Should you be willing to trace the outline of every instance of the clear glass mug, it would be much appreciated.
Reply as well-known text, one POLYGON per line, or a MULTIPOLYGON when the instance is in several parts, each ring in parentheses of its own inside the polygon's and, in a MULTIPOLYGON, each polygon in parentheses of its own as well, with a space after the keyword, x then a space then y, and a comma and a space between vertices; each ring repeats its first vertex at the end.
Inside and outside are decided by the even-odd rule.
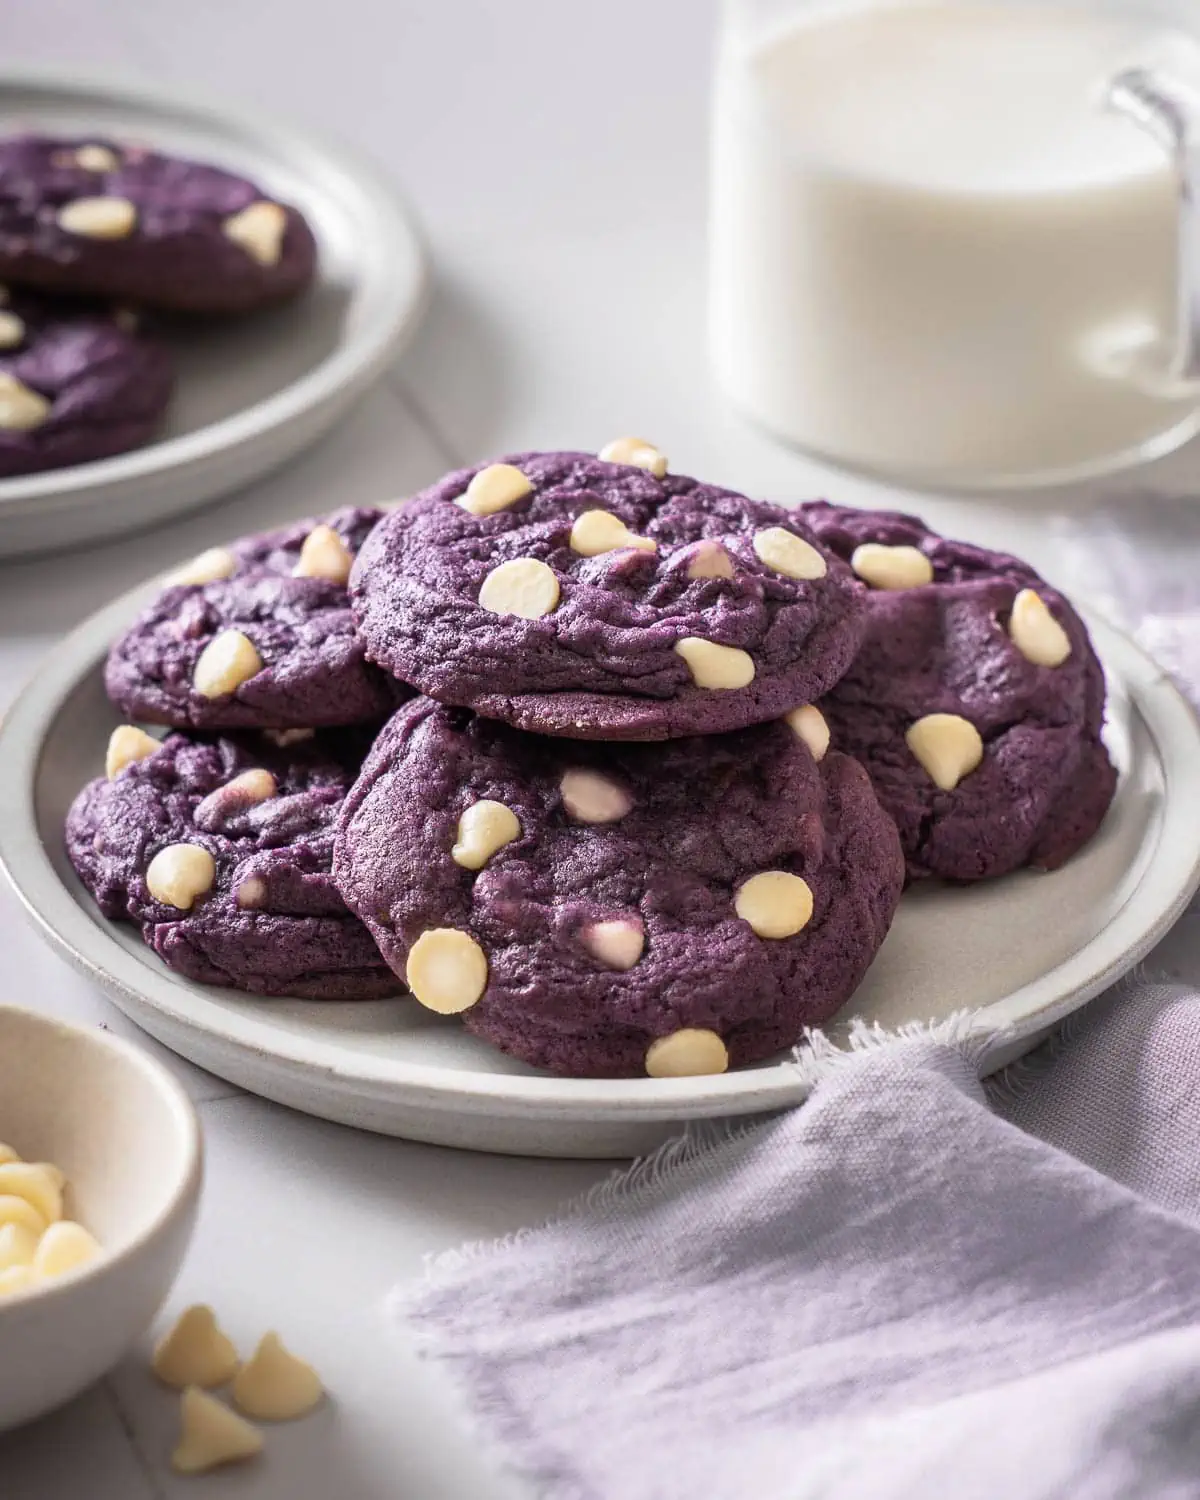
POLYGON ((852 467, 916 483, 987 488, 1046 484, 1102 474, 1172 450, 1200 430, 1200 138, 1200 0, 725 0, 713 111, 710 271, 711 342, 717 378, 737 407, 785 440, 852 467))

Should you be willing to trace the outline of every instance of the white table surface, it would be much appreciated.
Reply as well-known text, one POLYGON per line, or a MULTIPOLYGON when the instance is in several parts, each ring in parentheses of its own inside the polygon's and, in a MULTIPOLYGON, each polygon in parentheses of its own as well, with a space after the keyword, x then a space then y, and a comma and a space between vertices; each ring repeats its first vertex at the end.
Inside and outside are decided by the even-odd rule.
MULTIPOLYGON (((286 472, 183 523, 87 553, 0 567, 0 702, 7 701, 57 636, 113 595, 173 560, 240 532, 342 503, 393 497, 425 484, 452 465, 523 447, 595 446, 632 430, 663 446, 675 468, 775 497, 897 501, 896 492, 838 474, 775 446, 725 409, 708 381, 703 332, 706 101, 713 0, 575 0, 336 0, 156 0, 10 0, 4 11, 4 62, 102 71, 205 89, 350 139, 390 169, 423 219, 435 263, 438 296, 414 348, 336 434, 286 472)), ((272 1326, 319 1367, 335 1399, 313 1420, 271 1431, 265 1461, 201 1482, 172 1477, 166 1462, 174 1437, 175 1405, 147 1376, 143 1349, 100 1388, 35 1427, 0 1438, 2 1500, 159 1500, 211 1491, 264 1500, 487 1500, 514 1493, 479 1456, 436 1371, 419 1364, 383 1308, 390 1287, 419 1273, 426 1253, 536 1222, 610 1170, 605 1165, 490 1158, 361 1135, 265 1104, 172 1058, 201 1110, 210 1162, 198 1235, 164 1318, 195 1300, 211 1301, 243 1347, 272 1326)), ((128 1035, 135 1029, 40 943, 5 891, 0 897, 5 996, 128 1035)), ((999 501, 900 495, 937 524, 1027 553, 1053 577, 1060 560, 1053 522, 1082 496, 999 501)), ((1200 461, 1187 453, 1137 484, 1186 488, 1200 461)), ((1161 956, 1188 973, 1198 944, 1180 932, 1161 956)))

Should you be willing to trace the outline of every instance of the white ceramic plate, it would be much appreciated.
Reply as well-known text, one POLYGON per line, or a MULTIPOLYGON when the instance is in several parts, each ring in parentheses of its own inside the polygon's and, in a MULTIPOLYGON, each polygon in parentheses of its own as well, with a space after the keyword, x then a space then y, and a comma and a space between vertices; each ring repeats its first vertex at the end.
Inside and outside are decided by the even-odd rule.
MULTIPOLYGON (((755 1114, 795 1104, 804 1092, 793 1068, 781 1062, 702 1080, 565 1080, 533 1072, 468 1035, 458 1024, 405 1001, 339 1004, 253 999, 233 991, 193 985, 168 972, 131 929, 101 919, 67 862, 61 837, 66 810, 82 784, 100 772, 108 733, 119 720, 103 694, 100 669, 107 645, 154 589, 126 595, 87 622, 53 651, 0 730, 0 860, 17 893, 53 945, 147 1031, 192 1061, 258 1094, 319 1116, 386 1133, 483 1150, 566 1156, 618 1156, 647 1150, 684 1119, 755 1114)), ((1048 876, 1030 873, 967 889, 924 887, 906 897, 889 938, 841 1023, 856 1015, 892 1026, 982 1005, 986 1026, 1013 1030, 987 1057, 992 1067, 1008 1059, 1139 961, 1179 915, 1200 881, 1200 848, 1193 811, 1200 802, 1200 726, 1166 675, 1125 638, 1095 619, 1090 624, 1110 677, 1110 745, 1123 771, 1117 799, 1099 836, 1069 866, 1048 876)))
POLYGON ((178 390, 161 438, 129 454, 43 474, 0 480, 0 557, 73 546, 155 523, 251 482, 322 436, 397 354, 419 320, 427 294, 424 258, 415 227, 389 181, 354 156, 284 127, 171 93, 40 74, 0 73, 0 134, 19 130, 99 132, 233 168, 304 211, 315 231, 321 257, 318 283, 303 299, 246 319, 197 329, 172 339, 178 366, 178 390))

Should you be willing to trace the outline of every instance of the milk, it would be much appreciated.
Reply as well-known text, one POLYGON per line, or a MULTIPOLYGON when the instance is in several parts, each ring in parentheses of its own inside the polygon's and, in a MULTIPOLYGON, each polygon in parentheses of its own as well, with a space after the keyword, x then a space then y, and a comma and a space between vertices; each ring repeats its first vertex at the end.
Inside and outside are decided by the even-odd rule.
POLYGON ((821 12, 744 47, 731 38, 719 61, 714 128, 711 331, 717 376, 737 405, 790 440, 859 466, 917 477, 1003 482, 1083 467, 1150 443, 1195 412, 1197 396, 1154 378, 1169 363, 1176 304, 1177 189, 1165 149, 1146 132, 1102 107, 1106 82, 1132 58, 1185 56, 1194 69, 1200 50, 1183 34, 1087 9, 946 1, 821 12))

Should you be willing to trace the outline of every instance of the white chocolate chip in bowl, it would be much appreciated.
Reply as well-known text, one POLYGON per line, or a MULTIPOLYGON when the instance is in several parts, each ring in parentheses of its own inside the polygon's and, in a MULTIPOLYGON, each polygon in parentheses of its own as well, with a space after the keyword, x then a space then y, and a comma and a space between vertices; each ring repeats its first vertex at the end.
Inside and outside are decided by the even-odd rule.
POLYGON ((825 577, 828 570, 826 559, 816 547, 787 529, 777 526, 755 533, 752 544, 756 554, 763 563, 774 571, 796 580, 811 581, 825 577))
POLYGON ((3 1192, 0 1196, 0 1229, 14 1224, 23 1228, 39 1238, 48 1226, 47 1222, 34 1206, 25 1197, 3 1192))
POLYGON ((706 1028, 683 1028, 667 1036, 656 1039, 647 1050, 645 1064, 647 1075, 658 1078, 691 1077, 714 1075, 726 1072, 729 1064, 728 1051, 721 1037, 715 1032, 706 1028))
POLYGON ((692 580, 720 578, 729 579, 734 577, 734 569, 732 560, 725 548, 715 541, 705 540, 695 545, 689 556, 687 566, 687 577, 692 580))
POLYGON ((533 487, 531 481, 514 465, 500 463, 487 466, 474 475, 463 494, 455 502, 460 508, 477 517, 485 517, 508 508, 530 493, 533 487))
POLYGON ((13 1162, 0 1167, 0 1197, 14 1197, 22 1199, 32 1207, 47 1227, 63 1219, 63 1205, 61 1179, 45 1165, 22 1162, 13 1162))
POLYGON ((197 900, 211 890, 216 878, 216 862, 208 850, 195 844, 178 843, 161 848, 151 860, 145 875, 146 888, 153 900, 180 910, 191 910, 197 900))
POLYGON ((107 779, 112 780, 125 768, 146 758, 161 748, 160 742, 140 728, 130 725, 121 725, 112 732, 106 749, 105 772, 107 779))
POLYGON ((218 633, 203 650, 197 660, 193 675, 193 688, 198 695, 209 699, 229 695, 263 669, 264 663, 256 648, 245 634, 232 628, 218 633))
POLYGON ((324 1394, 322 1383, 313 1367, 290 1352, 276 1333, 268 1332, 262 1338, 250 1359, 243 1365, 234 1378, 232 1393, 234 1404, 247 1416, 266 1421, 290 1421, 305 1416, 318 1405, 324 1394))
POLYGON ((569 543, 572 550, 587 558, 626 548, 651 552, 657 551, 657 544, 651 539, 631 532, 623 521, 613 513, 600 509, 583 511, 575 520, 570 533, 569 543))
POLYGON ((279 204, 263 200, 249 205, 244 209, 224 220, 222 230, 225 237, 245 251, 250 257, 264 267, 276 266, 282 258, 282 248, 288 220, 286 210, 279 204))
POLYGON ((1010 638, 1024 657, 1034 665, 1057 668, 1070 657, 1072 649, 1069 636, 1037 592, 1031 589, 1023 589, 1017 595, 1013 604, 1008 627, 1010 638))
POLYGON ((0 372, 0 431, 30 431, 43 424, 51 414, 52 403, 35 390, 7 372, 0 372))
POLYGON ((890 546, 876 543, 865 543, 856 548, 851 557, 851 569, 857 576, 872 587, 884 591, 899 591, 931 584, 934 577, 933 563, 919 548, 909 545, 890 546))
POLYGON ((580 936, 586 950, 607 967, 621 971, 632 969, 641 959, 645 946, 645 930, 640 919, 622 918, 594 922, 585 927, 580 936))
POLYGON ((195 1386, 189 1386, 183 1392, 181 1399, 181 1438, 171 1457, 172 1468, 178 1473, 186 1475, 203 1474, 223 1465, 248 1459, 260 1454, 264 1445, 261 1433, 243 1418, 214 1397, 195 1386))
POLYGON ((668 467, 667 457, 651 443, 639 438, 626 437, 614 440, 601 449, 598 456, 602 461, 640 468, 650 473, 657 478, 662 478, 666 475, 668 467))
POLYGON ((137 221, 137 211, 135 205, 127 199, 113 196, 96 196, 76 199, 63 205, 57 213, 57 223, 65 232, 85 238, 103 240, 118 240, 128 238, 134 231, 137 221))
POLYGON ((12 1222, 0 1227, 0 1273, 15 1266, 31 1267, 40 1240, 39 1236, 26 1225, 12 1222))
POLYGON ((756 935, 765 939, 778 940, 793 936, 803 930, 812 918, 814 906, 812 891, 807 882, 800 877, 785 871, 772 870, 759 873, 743 883, 736 894, 734 908, 737 916, 748 922, 756 935))
POLYGON ((821 761, 828 751, 831 737, 829 726, 822 712, 812 704, 796 707, 784 716, 791 730, 808 748, 817 762, 821 761))
POLYGON ((17 348, 24 340, 26 331, 24 321, 18 316, 10 311, 0 309, 0 349, 5 351, 17 348))
POLYGON ((494 800, 484 799, 474 803, 465 810, 458 821, 456 841, 450 855, 456 863, 465 869, 478 870, 484 867, 494 854, 521 835, 521 825, 515 814, 504 804, 494 800))
POLYGON ((51 1224, 39 1241, 32 1263, 32 1270, 38 1279, 56 1278, 76 1270, 99 1258, 102 1253, 101 1246, 85 1227, 73 1221, 64 1221, 51 1224))
POLYGON ((209 1388, 224 1384, 233 1377, 239 1366, 237 1349, 221 1329, 211 1307, 199 1303, 186 1309, 156 1347, 152 1362, 153 1373, 165 1384, 178 1390, 190 1386, 209 1388))
POLYGON ((439 1014, 457 1014, 476 1004, 486 988, 488 977, 487 958, 479 944, 467 933, 452 927, 427 930, 414 943, 408 954, 405 978, 412 995, 422 1006, 439 1014))
POLYGON ((626 788, 602 774, 586 768, 571 768, 564 773, 559 784, 564 809, 571 818, 590 824, 602 824, 616 821, 626 816, 633 807, 633 798, 626 788))
POLYGON ((912 724, 906 732, 905 739, 911 752, 940 790, 947 792, 954 790, 961 781, 981 764, 984 753, 982 738, 974 725, 960 715, 937 713, 923 717, 912 724))
POLYGON ((343 539, 334 529, 321 523, 311 531, 303 543, 298 561, 293 571, 294 576, 322 578, 343 585, 348 582, 353 563, 353 556, 343 539))
POLYGON ((478 598, 479 605, 490 612, 503 615, 513 615, 530 620, 539 619, 553 612, 560 600, 560 590, 557 576, 548 565, 534 558, 525 557, 511 560, 492 569, 484 580, 478 598))
POLYGON ((722 645, 697 637, 685 637, 675 644, 674 651, 685 661, 695 685, 702 688, 717 690, 734 690, 746 687, 755 678, 755 665, 752 657, 742 649, 722 645))

